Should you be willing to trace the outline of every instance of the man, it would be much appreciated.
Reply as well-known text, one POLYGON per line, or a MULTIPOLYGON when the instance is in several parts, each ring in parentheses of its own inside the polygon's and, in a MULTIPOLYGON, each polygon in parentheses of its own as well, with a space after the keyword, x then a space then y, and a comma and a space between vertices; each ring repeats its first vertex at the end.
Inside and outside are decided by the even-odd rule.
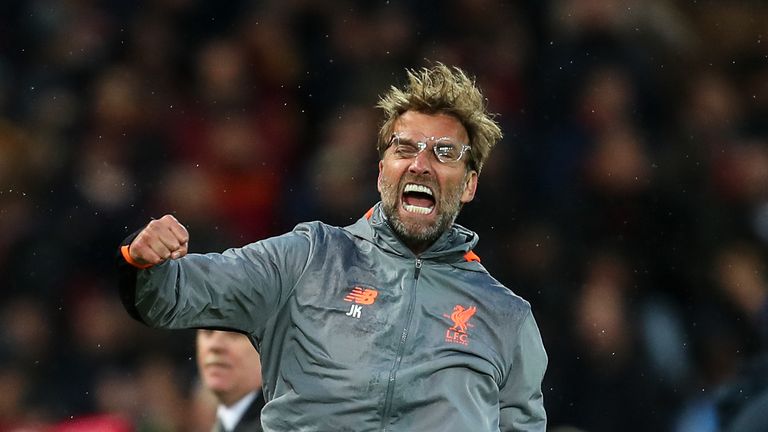
POLYGON ((197 331, 197 359, 198 369, 204 385, 215 395, 218 402, 217 422, 213 432, 261 432, 260 413, 265 403, 261 390, 261 370, 260 357, 247 336, 233 332, 201 329, 197 331))
POLYGON ((440 65, 408 73, 409 84, 403 89, 393 87, 377 104, 386 114, 377 142, 380 157, 378 183, 381 200, 351 227, 339 228, 316 222, 298 225, 292 232, 218 254, 187 254, 189 233, 172 215, 153 220, 135 236, 128 237, 121 248, 122 296, 128 310, 138 320, 159 328, 229 328, 248 334, 261 352, 266 404, 261 416, 265 431, 544 431, 547 424, 540 385, 548 362, 530 306, 490 276, 472 250, 478 241, 478 235, 454 222, 462 205, 473 199, 482 165, 502 133, 485 108, 483 95, 461 70, 440 65))

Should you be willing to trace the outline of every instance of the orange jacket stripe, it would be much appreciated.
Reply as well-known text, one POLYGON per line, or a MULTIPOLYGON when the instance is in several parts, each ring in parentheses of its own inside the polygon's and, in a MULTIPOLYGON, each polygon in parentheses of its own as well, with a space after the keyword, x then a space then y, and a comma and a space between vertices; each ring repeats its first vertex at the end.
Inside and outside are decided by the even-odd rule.
POLYGON ((374 208, 372 207, 366 212, 364 216, 366 220, 370 220, 371 217, 374 211, 374 208))
POLYGON ((464 256, 465 260, 469 262, 475 261, 479 262, 481 261, 479 256, 474 253, 474 252, 470 250, 464 256))
POLYGON ((122 245, 121 248, 121 253, 126 262, 135 267, 139 269, 144 269, 148 268, 152 266, 152 264, 148 264, 142 265, 135 261, 131 256, 129 250, 129 245, 122 245))

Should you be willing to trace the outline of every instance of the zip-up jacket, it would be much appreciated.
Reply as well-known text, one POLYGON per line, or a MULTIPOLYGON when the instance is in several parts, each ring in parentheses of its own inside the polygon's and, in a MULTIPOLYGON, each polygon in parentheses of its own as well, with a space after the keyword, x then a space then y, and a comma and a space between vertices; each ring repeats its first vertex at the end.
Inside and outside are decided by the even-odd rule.
POLYGON ((489 275, 472 251, 479 236, 455 223, 429 249, 417 256, 394 235, 378 204, 352 226, 341 228, 315 222, 301 224, 289 233, 221 253, 193 254, 139 271, 120 258, 122 299, 130 315, 150 326, 167 329, 210 328, 234 330, 248 335, 262 356, 263 390, 268 401, 261 414, 264 431, 419 431, 483 432, 488 431, 545 431, 546 423, 541 384, 548 360, 529 304, 489 275))

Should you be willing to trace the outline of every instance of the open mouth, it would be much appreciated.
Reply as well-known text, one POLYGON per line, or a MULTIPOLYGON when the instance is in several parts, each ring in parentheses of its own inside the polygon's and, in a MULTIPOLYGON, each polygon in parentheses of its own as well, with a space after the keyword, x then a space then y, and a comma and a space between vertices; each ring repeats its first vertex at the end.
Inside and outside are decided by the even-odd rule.
POLYGON ((407 212, 426 215, 431 213, 434 209, 436 203, 432 189, 426 186, 412 183, 407 183, 404 188, 402 197, 403 207, 407 212))

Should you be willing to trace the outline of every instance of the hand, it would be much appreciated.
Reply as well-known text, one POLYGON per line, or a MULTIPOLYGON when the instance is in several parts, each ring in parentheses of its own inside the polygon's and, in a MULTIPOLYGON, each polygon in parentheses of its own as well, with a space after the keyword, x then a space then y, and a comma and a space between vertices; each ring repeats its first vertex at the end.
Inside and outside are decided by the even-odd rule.
POLYGON ((173 215, 166 215, 159 219, 152 220, 137 236, 132 242, 129 248, 130 257, 139 265, 157 265, 169 259, 179 259, 188 253, 188 247, 189 235, 187 230, 173 215))

